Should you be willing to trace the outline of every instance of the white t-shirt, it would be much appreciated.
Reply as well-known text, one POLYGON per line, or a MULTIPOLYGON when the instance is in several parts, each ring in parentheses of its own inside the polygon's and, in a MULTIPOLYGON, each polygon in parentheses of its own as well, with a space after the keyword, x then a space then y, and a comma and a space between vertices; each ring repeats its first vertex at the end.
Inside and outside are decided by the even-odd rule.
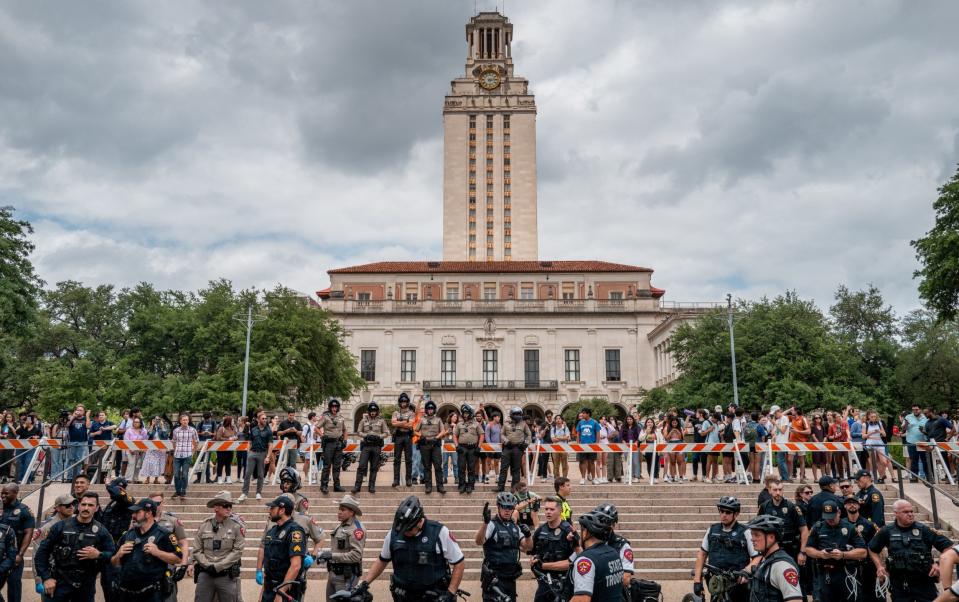
POLYGON ((742 435, 744 420, 737 417, 733 419, 732 425, 733 431, 735 435, 737 441, 742 440, 742 435))
POLYGON ((784 414, 776 421, 776 432, 774 442, 779 443, 787 443, 788 441, 790 426, 789 417, 784 414), (785 427, 784 432, 779 431, 785 427))
MULTIPOLYGON (((464 556, 459 546, 454 537, 446 526, 443 526, 440 531, 437 543, 436 551, 442 554, 447 561, 452 565, 458 564, 464 560, 464 556)), ((394 532, 391 528, 387 533, 380 554, 380 559, 384 561, 391 561, 390 547, 391 541, 394 532)))
POLYGON ((789 563, 785 561, 778 561, 772 564, 769 575, 770 584, 781 592, 784 602, 791 600, 800 600, 804 599, 799 583, 800 580, 798 571, 789 563))
POLYGON ((310 445, 315 444, 314 427, 312 423, 307 422, 303 427, 302 432, 303 440, 305 444, 310 445))
POLYGON ((634 558, 633 551, 630 544, 626 543, 620 550, 620 558, 624 572, 632 574, 634 573, 634 558))

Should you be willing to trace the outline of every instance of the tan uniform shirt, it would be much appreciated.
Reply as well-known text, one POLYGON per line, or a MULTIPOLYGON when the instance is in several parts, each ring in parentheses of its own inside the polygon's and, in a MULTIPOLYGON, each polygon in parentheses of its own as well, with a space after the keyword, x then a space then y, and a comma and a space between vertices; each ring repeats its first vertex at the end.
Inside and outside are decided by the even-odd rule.
POLYGON ((211 516, 202 523, 195 534, 194 540, 193 559, 203 567, 213 567, 214 571, 222 572, 241 561, 245 545, 245 528, 240 522, 228 516, 222 523, 215 523, 215 517, 211 516))
POLYGON ((182 522, 175 514, 168 512, 162 512, 157 518, 156 522, 163 529, 174 534, 178 541, 186 541, 186 534, 182 522))
POLYGON ((359 425, 358 432, 360 436, 368 435, 369 434, 381 437, 386 437, 389 433, 385 420, 380 417, 372 418, 367 416, 362 419, 359 425))
POLYGON ((366 532, 354 517, 336 527, 331 536, 331 562, 338 564, 357 564, 362 562, 366 538, 366 532))
MULTIPOLYGON (((399 422, 413 422, 415 414, 409 407, 407 410, 397 409, 392 416, 392 420, 395 420, 399 422)), ((402 434, 408 434, 411 429, 403 427, 397 427, 399 432, 402 434)))
POLYGON ((532 439, 532 434, 529 428, 524 421, 519 423, 513 423, 511 420, 502 426, 502 440, 504 443, 519 444, 529 443, 532 439))
POLYGON ((459 444, 468 445, 474 445, 478 444, 482 433, 482 428, 474 418, 467 421, 456 424, 455 431, 456 440, 459 444))
POLYGON ((346 427, 346 420, 338 412, 335 416, 329 413, 324 413, 317 423, 316 427, 324 429, 323 439, 339 438, 344 435, 346 427))
POLYGON ((439 417, 434 415, 432 417, 424 415, 423 417, 417 425, 416 430, 421 436, 420 442, 422 443, 424 439, 429 440, 434 440, 440 433, 443 429, 443 425, 442 421, 439 417))

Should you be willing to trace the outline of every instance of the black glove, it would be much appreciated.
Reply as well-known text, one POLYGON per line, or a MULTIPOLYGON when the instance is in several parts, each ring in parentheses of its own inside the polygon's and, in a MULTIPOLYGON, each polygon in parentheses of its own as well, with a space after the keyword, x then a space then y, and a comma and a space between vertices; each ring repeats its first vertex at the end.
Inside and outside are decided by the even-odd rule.
POLYGON ((354 596, 360 596, 365 593, 369 590, 369 584, 365 581, 361 580, 354 588, 351 592, 354 596))
POLYGON ((489 524, 492 518, 488 502, 485 502, 483 509, 483 519, 485 524, 489 524))
POLYGON ((703 584, 700 582, 695 582, 693 585, 693 590, 694 594, 698 597, 702 597, 704 592, 703 591, 703 584))
POLYGON ((519 528, 524 538, 527 538, 531 536, 532 532, 529 526, 525 524, 521 524, 520 523, 519 528))
POLYGON ((332 557, 332 551, 328 549, 323 549, 317 556, 317 562, 327 562, 331 561, 332 557))
POLYGON ((456 602, 456 595, 448 590, 444 590, 437 598, 437 602, 456 602))
POLYGON ((570 540, 574 547, 578 546, 580 543, 580 538, 579 534, 574 531, 571 531, 570 534, 571 537, 570 540))

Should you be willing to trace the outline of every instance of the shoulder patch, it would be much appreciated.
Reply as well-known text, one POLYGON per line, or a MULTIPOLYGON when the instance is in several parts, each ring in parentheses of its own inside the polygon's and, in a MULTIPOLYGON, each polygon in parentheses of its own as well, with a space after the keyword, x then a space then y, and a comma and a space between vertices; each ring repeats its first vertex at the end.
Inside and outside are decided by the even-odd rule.
POLYGON ((879 493, 873 493, 872 496, 872 500, 874 503, 878 503, 879 502, 881 498, 879 493))
POLYGON ((624 555, 627 561, 632 562, 633 560, 633 552, 631 548, 627 548, 624 552, 624 555))
POLYGON ((592 561, 588 558, 580 558, 576 563, 576 568, 577 572, 581 575, 586 575, 592 568, 592 561))
POLYGON ((293 542, 301 542, 303 537, 302 532, 298 530, 294 530, 291 535, 291 538, 293 542))
POLYGON ((354 530, 354 537, 355 537, 357 541, 361 541, 365 538, 365 533, 363 529, 358 528, 354 530))
POLYGON ((177 545, 177 539, 175 535, 171 533, 169 536, 169 538, 171 542, 173 545, 177 545))
POLYGON ((453 541, 454 543, 458 543, 454 533, 450 530, 449 531, 449 536, 452 542, 453 541))
POLYGON ((799 575, 797 570, 791 567, 783 573, 784 579, 791 585, 795 587, 799 582, 799 575))

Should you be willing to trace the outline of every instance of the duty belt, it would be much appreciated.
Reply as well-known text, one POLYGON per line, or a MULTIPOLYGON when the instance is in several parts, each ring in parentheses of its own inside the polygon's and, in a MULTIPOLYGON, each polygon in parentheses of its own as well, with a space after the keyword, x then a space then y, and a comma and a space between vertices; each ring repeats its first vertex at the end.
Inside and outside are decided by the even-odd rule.
POLYGON ((134 590, 120 585, 117 586, 117 589, 125 593, 134 594, 139 594, 144 593, 155 590, 159 587, 159 583, 153 583, 143 588, 134 590))
POLYGON ((478 445, 479 444, 470 444, 462 443, 461 442, 460 447, 471 450, 476 449, 477 449, 478 445))

